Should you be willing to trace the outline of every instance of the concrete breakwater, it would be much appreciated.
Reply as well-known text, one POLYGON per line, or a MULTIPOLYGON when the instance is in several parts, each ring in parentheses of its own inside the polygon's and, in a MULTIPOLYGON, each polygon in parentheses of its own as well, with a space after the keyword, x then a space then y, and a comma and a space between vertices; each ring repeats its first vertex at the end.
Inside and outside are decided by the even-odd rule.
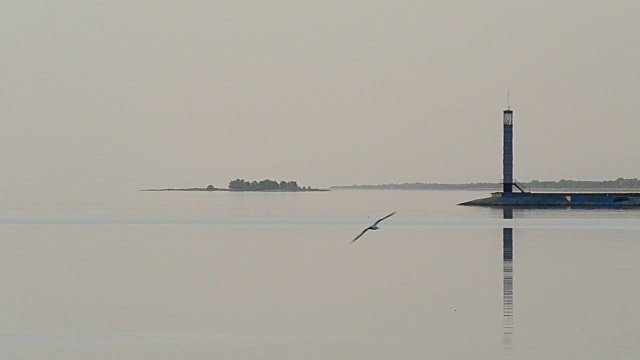
POLYGON ((640 207, 640 193, 538 193, 533 193, 525 192, 515 193, 494 192, 490 197, 464 202, 458 205, 473 206, 495 206, 499 207, 504 206, 543 207, 640 207))

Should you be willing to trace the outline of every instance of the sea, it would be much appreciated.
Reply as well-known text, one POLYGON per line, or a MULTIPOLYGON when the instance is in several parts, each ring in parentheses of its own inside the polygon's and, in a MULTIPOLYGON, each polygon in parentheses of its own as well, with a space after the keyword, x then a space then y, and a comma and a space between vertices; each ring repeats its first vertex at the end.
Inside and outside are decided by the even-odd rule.
POLYGON ((23 196, 3 194, 0 209, 0 359, 13 359, 507 359, 640 359, 640 209, 502 209, 458 206, 461 202, 488 196, 486 191, 335 190, 328 192, 271 193, 249 192, 142 192, 136 190, 71 196, 23 196), (397 212, 352 243, 357 234, 377 220, 393 211, 397 212))

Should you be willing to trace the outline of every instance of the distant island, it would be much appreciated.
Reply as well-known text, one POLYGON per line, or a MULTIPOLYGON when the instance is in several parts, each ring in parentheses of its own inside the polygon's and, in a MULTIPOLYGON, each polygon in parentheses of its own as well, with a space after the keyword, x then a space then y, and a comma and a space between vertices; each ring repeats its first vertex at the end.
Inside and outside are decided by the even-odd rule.
POLYGON ((331 191, 328 189, 319 189, 308 186, 304 187, 299 186, 296 181, 282 181, 278 182, 273 180, 267 179, 260 181, 249 181, 242 179, 231 180, 227 188, 217 188, 213 185, 209 185, 204 188, 174 188, 152 189, 144 189, 140 191, 220 191, 243 192, 304 192, 327 191, 331 191))
MULTIPOLYGON (((178 188, 144 189, 140 191, 220 191, 243 192, 306 192, 329 191, 333 189, 392 190, 479 190, 502 191, 502 184, 498 183, 423 183, 419 182, 411 183, 393 183, 373 185, 355 185, 332 186, 328 189, 320 189, 307 186, 299 186, 296 181, 276 181, 268 179, 260 181, 249 181, 242 179, 229 181, 228 188, 218 188, 213 185, 209 185, 203 188, 196 187, 190 188, 178 188)), ((635 178, 631 179, 619 178, 615 180, 598 181, 576 180, 542 181, 536 180, 520 183, 527 190, 533 191, 538 190, 606 190, 611 191, 640 190, 640 180, 635 178)))
MULTIPOLYGON (((548 189, 557 190, 635 190, 640 189, 640 180, 635 178, 631 179, 618 178, 617 180, 599 181, 572 180, 546 181, 533 180, 529 182, 520 183, 528 190, 548 189)), ((396 183, 374 185, 360 185, 332 186, 331 189, 362 189, 391 190, 497 190, 502 191, 502 184, 498 183, 464 183, 454 184, 432 183, 424 183, 417 182, 411 183, 394 184, 396 183)))

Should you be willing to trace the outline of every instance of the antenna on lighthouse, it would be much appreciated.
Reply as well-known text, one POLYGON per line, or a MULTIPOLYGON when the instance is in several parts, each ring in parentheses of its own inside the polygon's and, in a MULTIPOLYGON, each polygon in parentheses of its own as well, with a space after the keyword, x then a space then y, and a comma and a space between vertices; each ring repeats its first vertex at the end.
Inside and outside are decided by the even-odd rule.
POLYGON ((508 109, 510 109, 510 97, 509 88, 507 92, 507 97, 508 109))

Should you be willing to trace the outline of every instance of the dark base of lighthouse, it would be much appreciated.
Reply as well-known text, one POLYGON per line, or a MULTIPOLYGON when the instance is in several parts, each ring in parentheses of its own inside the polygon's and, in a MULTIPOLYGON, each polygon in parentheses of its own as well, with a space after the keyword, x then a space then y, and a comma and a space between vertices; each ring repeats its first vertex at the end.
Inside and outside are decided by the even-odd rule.
POLYGON ((473 200, 458 205, 471 206, 506 207, 573 207, 596 208, 618 208, 633 207, 640 208, 640 193, 536 193, 522 192, 518 193, 500 192, 491 193, 491 197, 473 200))

